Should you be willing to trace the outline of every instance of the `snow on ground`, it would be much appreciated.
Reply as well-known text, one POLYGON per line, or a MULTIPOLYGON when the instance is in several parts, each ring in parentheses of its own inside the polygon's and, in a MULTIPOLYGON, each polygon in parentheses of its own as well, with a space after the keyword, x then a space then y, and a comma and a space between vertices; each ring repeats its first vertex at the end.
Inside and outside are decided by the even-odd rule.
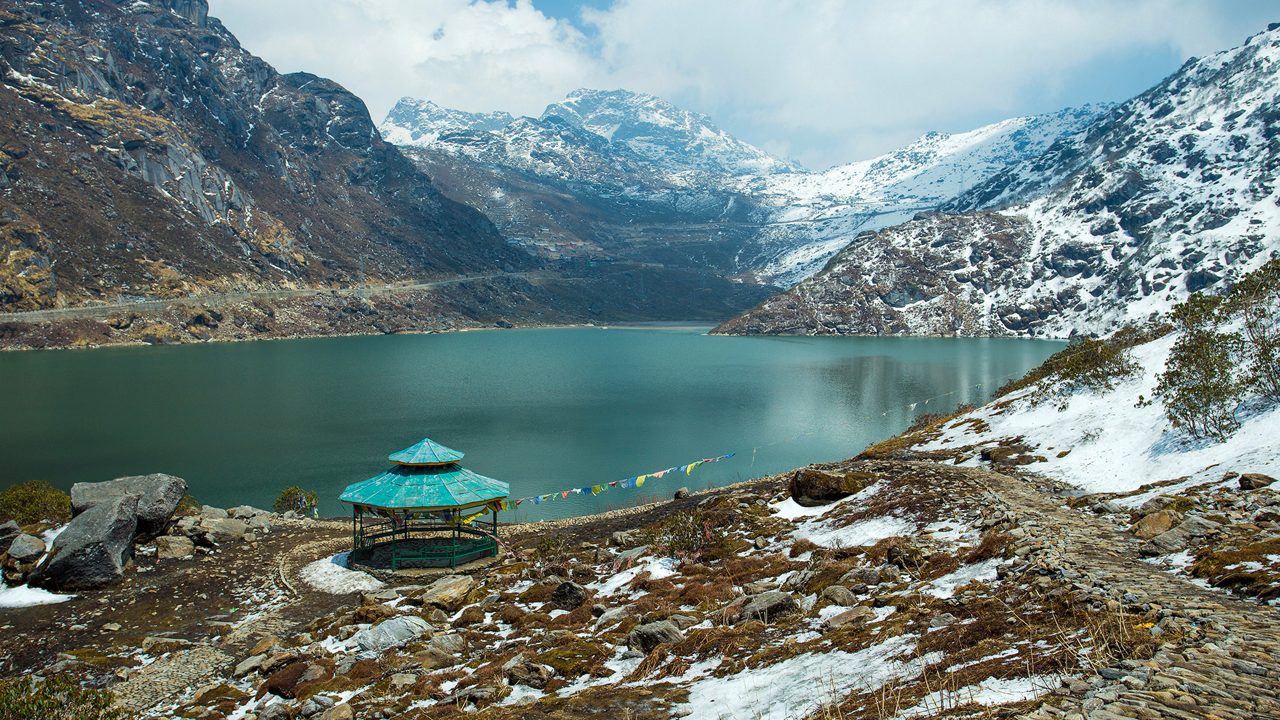
POLYGON ((367 573, 348 569, 347 564, 349 553, 343 552, 330 557, 315 561, 303 567, 300 573, 302 580, 315 589, 332 594, 346 594, 356 592, 377 590, 385 587, 383 583, 367 573))
POLYGON ((876 482, 855 494, 827 504, 814 507, 802 506, 792 498, 788 497, 778 502, 770 504, 770 511, 778 518, 790 520, 819 517, 839 506, 848 502, 857 502, 866 500, 875 495, 881 489, 882 483, 876 482))
POLYGON ((647 572, 651 579, 659 579, 669 577, 675 573, 676 561, 671 558, 650 558, 642 559, 637 565, 617 573, 604 580, 591 583, 586 587, 594 589, 602 596, 612 596, 641 574, 647 572))
POLYGON ((966 445, 992 443, 1003 437, 1020 437, 1047 461, 1031 464, 1028 469, 1071 484, 1089 492, 1127 493, 1151 482, 1183 478, 1186 485, 1218 480, 1228 471, 1280 474, 1280 407, 1272 407, 1248 416, 1242 412, 1243 426, 1225 442, 1197 442, 1171 428, 1159 401, 1137 408, 1138 397, 1152 398, 1157 374, 1162 371, 1176 333, 1133 349, 1133 357, 1144 369, 1137 377, 1121 382, 1113 391, 1104 393, 1082 392, 1070 397, 1061 411, 1053 400, 1032 407, 1023 394, 1010 408, 1002 409, 989 405, 946 424, 942 437, 921 446, 922 450, 952 449, 966 445), (976 434, 966 421, 976 417, 989 424, 989 430, 976 434))
POLYGON ((914 637, 900 636, 856 652, 834 651, 819 654, 809 653, 798 655, 771 665, 749 669, 727 677, 705 677, 690 684, 688 701, 676 707, 678 717, 711 720, 721 718, 752 718, 756 720, 783 720, 814 715, 827 705, 846 696, 855 689, 866 690, 875 688, 895 678, 916 677, 927 657, 904 662, 895 658, 914 650, 914 637))
POLYGON ((985 561, 963 566, 953 572, 933 580, 925 591, 931 595, 943 599, 952 597, 957 589, 973 581, 988 582, 997 579, 997 570, 1001 560, 993 558, 985 561))
POLYGON ((966 704, 990 706, 1035 699, 1058 687, 1060 680, 1057 676, 1030 676, 1022 678, 988 678, 980 683, 955 690, 939 690, 928 695, 918 704, 900 713, 896 717, 903 720, 916 717, 937 715, 966 704))
POLYGON ((0 585, 0 608, 20 608, 41 605, 62 603, 75 597, 74 595, 64 595, 56 594, 40 588, 35 588, 25 585, 13 587, 0 585))
POLYGON ((805 539, 821 547, 834 548, 846 548, 871 545, 891 537, 908 535, 914 533, 917 526, 914 522, 891 516, 867 519, 844 526, 837 526, 828 522, 810 521, 802 524, 792 533, 796 539, 805 539))

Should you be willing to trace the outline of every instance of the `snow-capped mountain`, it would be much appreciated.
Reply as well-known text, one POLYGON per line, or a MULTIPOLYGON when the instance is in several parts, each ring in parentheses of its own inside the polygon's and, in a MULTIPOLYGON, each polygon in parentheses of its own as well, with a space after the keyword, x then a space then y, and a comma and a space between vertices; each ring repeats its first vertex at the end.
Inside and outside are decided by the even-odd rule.
POLYGON ((507 112, 474 113, 444 108, 428 100, 420 100, 403 96, 389 113, 380 127, 385 140, 397 145, 412 145, 436 141, 442 133, 465 130, 499 131, 516 119, 507 112))
POLYGON ((763 265, 761 274, 788 286, 818 271, 827 260, 859 233, 902 223, 922 212, 934 210, 957 195, 993 177, 1005 167, 1043 152, 1058 138, 1077 131, 1110 106, 1090 105, 1043 115, 1012 118, 963 133, 950 134, 930 132, 904 148, 864 161, 842 165, 820 173, 789 173, 751 178, 743 183, 742 190, 773 210, 761 239, 781 250, 763 265))
POLYGON ((547 108, 539 118, 517 118, 495 129, 501 115, 454 112, 427 102, 403 99, 381 125, 386 138, 418 148, 414 154, 454 198, 480 207, 516 238, 542 237, 533 247, 554 253, 604 244, 610 253, 627 252, 629 243, 663 247, 664 263, 674 256, 713 267, 717 271, 786 287, 819 269, 832 255, 860 233, 894 224, 935 208, 1015 162, 1040 154, 1062 135, 1076 131, 1105 108, 1095 105, 1042 116, 1014 118, 961 134, 930 133, 904 148, 879 157, 815 173, 772 157, 718 129, 709 119, 652 96, 624 91, 579 90, 547 108), (564 222, 573 208, 562 200, 554 202, 560 217, 553 221, 544 210, 551 201, 543 195, 575 197, 581 222, 564 222), (546 232, 550 225, 565 230, 572 224, 583 232, 546 232))
POLYGON ((623 90, 606 91, 581 89, 569 94, 564 101, 547 106, 541 119, 560 118, 628 148, 657 167, 676 174, 683 174, 692 170, 733 176, 766 175, 794 170, 796 166, 780 160, 749 144, 735 138, 716 126, 705 116, 685 110, 655 96, 623 90))
POLYGON ((949 214, 934 214, 860 238, 843 249, 821 272, 721 328, 734 333, 872 333, 1030 335, 1061 337, 1080 332, 1101 332, 1166 309, 1190 293, 1226 284, 1280 252, 1280 196, 1275 183, 1280 151, 1280 25, 1275 24, 1241 46, 1187 64, 1156 87, 1107 112, 1036 157, 1017 162, 944 204, 949 214))

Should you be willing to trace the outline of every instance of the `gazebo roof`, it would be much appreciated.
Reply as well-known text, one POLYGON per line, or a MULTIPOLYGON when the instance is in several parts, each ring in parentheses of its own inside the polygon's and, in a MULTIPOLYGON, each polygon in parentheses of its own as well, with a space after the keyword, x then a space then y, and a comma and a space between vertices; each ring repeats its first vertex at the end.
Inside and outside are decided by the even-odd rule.
POLYGON ((339 499, 350 504, 390 509, 410 509, 417 510, 465 508, 508 497, 510 490, 508 483, 483 476, 456 465, 434 466, 413 466, 397 465, 376 476, 348 486, 339 499))
POLYGON ((464 456, 463 452, 457 451, 435 442, 427 437, 413 445, 388 456, 391 461, 402 465, 413 466, 425 466, 442 465, 460 461, 464 456))

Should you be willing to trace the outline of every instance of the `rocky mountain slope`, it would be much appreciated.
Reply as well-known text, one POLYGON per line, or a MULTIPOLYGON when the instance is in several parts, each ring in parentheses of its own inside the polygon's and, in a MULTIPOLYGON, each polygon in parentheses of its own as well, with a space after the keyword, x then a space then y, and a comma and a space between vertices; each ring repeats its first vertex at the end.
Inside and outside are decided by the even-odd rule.
POLYGON ((1280 114, 1280 30, 1275 25, 1236 48, 1190 62, 1153 89, 1097 117, 1080 131, 1061 139, 1039 156, 1016 163, 944 204, 945 211, 857 238, 837 254, 820 273, 719 329, 727 333, 876 334, 880 333, 1067 336, 1079 332, 1101 332, 1166 309, 1195 290, 1222 288, 1280 251, 1280 211, 1275 178, 1280 159, 1280 114))
POLYGON ((85 302, 276 286, 320 286, 353 282, 363 277, 391 279, 453 275, 481 269, 527 270, 538 262, 507 243, 483 215, 441 195, 427 176, 380 136, 359 99, 331 81, 304 73, 281 74, 242 48, 200 0, 25 2, 6 3, 0 11, 0 158, 0 310, 22 310, 85 302))
POLYGON ((1076 130, 1102 109, 1091 106, 1044 116, 1017 118, 958 135, 930 133, 906 148, 869 160, 814 174, 735 139, 707 119, 649 95, 620 91, 579 90, 548 106, 539 118, 510 119, 502 113, 476 114, 448 110, 424 101, 403 98, 379 127, 389 141, 403 144, 450 196, 483 209, 507 233, 535 254, 550 258, 617 257, 711 271, 786 286, 811 273, 858 232, 892 224, 934 208, 1014 162, 1040 153, 1061 135, 1076 130))

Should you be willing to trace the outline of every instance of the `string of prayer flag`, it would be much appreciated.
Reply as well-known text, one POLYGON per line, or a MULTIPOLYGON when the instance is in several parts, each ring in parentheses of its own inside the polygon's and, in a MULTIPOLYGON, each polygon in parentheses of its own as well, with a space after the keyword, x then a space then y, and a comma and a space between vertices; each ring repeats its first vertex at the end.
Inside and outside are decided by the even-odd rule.
POLYGON ((528 502, 536 505, 556 499, 565 499, 570 495, 578 495, 587 494, 595 496, 614 488, 642 488, 647 480, 653 478, 660 479, 670 473, 682 473, 689 477, 695 469, 704 464, 719 462, 734 457, 736 453, 729 453, 713 458, 706 458, 686 464, 605 483, 596 484, 585 487, 569 489, 511 500, 498 501, 497 509, 507 510, 528 502))

